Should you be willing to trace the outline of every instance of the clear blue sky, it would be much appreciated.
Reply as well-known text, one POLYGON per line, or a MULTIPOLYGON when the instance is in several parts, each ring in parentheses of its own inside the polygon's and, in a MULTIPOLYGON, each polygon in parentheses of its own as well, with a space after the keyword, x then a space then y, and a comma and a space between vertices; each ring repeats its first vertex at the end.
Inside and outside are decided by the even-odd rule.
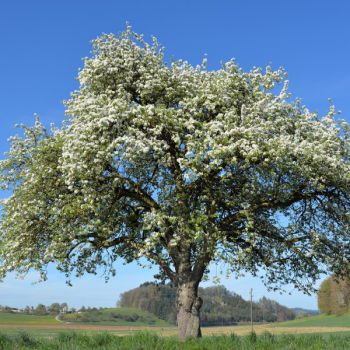
MULTIPOLYGON (((341 117, 350 122, 350 21, 350 2, 338 0, 331 1, 315 0, 274 1, 270 0, 232 0, 228 1, 191 0, 165 1, 147 0, 119 1, 88 0, 24 1, 11 0, 0 2, 0 37, 1 41, 0 70, 1 83, 0 88, 0 155, 9 150, 9 145, 6 140, 16 133, 13 127, 15 123, 33 124, 35 119, 32 113, 37 113, 48 128, 51 121, 59 125, 64 118, 64 107, 60 101, 69 99, 70 93, 79 87, 74 79, 83 65, 81 58, 90 55, 91 47, 90 41, 103 33, 116 33, 125 30, 127 20, 136 32, 145 35, 145 39, 151 43, 152 34, 165 46, 166 61, 174 54, 175 59, 183 59, 194 65, 200 64, 206 52, 209 70, 221 69, 220 60, 227 61, 234 57, 244 70, 249 70, 254 66, 265 68, 271 62, 274 69, 283 66, 289 74, 291 98, 301 97, 310 110, 317 109, 322 115, 329 106, 327 99, 331 97, 337 109, 342 111, 341 117)), ((121 293, 151 279, 156 270, 143 270, 135 265, 124 266, 121 261, 117 263, 117 276, 107 284, 100 278, 88 275, 78 280, 73 280, 74 287, 65 286, 65 277, 51 268, 48 282, 32 286, 31 282, 37 279, 37 272, 30 273, 24 281, 15 280, 13 275, 9 275, 0 286, 0 304, 16 307, 35 306, 39 303, 47 305, 55 301, 66 302, 71 306, 113 306, 121 293)), ((309 297, 294 291, 291 296, 287 294, 268 293, 258 280, 248 277, 239 279, 223 280, 226 287, 248 299, 251 286, 255 300, 265 295, 289 307, 317 308, 316 296, 309 297)), ((1 198, 7 197, 8 193, 0 193, 1 198)))

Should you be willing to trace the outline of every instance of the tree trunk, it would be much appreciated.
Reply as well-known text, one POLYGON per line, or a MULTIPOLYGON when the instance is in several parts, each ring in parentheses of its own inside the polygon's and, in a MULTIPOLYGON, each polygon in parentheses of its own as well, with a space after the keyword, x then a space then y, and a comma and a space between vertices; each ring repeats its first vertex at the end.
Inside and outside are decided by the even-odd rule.
POLYGON ((186 283, 177 286, 177 294, 176 301, 177 315, 179 334, 180 341, 184 341, 191 336, 195 338, 201 337, 200 320, 200 309, 203 303, 203 299, 197 296, 198 284, 190 283, 186 283))

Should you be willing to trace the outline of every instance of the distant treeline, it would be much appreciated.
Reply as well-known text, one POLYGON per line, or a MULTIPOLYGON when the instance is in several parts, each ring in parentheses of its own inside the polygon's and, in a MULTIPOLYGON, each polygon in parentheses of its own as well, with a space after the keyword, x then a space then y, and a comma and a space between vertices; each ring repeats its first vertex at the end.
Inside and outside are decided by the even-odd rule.
POLYGON ((54 302, 50 306, 46 306, 40 303, 38 305, 36 308, 27 306, 23 309, 19 309, 6 306, 0 306, 1 312, 9 313, 18 312, 22 312, 26 314, 39 315, 54 315, 62 313, 75 313, 76 311, 83 312, 95 312, 104 310, 108 309, 100 307, 97 309, 96 307, 90 308, 91 307, 86 308, 83 306, 78 310, 72 306, 69 310, 66 302, 62 303, 54 302))
MULTIPOLYGON (((203 299, 204 303, 201 309, 201 326, 227 325, 232 325, 250 321, 250 302, 245 300, 239 295, 233 292, 228 291, 223 285, 204 288, 199 287, 199 294, 203 299)), ((119 304, 123 307, 135 307, 151 313, 157 317, 166 321, 171 324, 176 324, 176 311, 175 307, 176 289, 170 284, 157 286, 154 282, 146 282, 136 288, 121 294, 119 304)), ((296 319, 296 313, 292 310, 274 301, 264 297, 257 302, 253 302, 253 322, 271 322, 291 320, 296 319)))
POLYGON ((320 287, 318 294, 318 307, 322 313, 337 315, 339 316, 349 312, 350 302, 350 279, 340 280, 337 281, 333 275, 328 278, 324 280, 320 287))
MULTIPOLYGON (((4 312, 10 313, 15 312, 22 312, 26 314, 38 315, 57 314, 58 314, 63 311, 68 313, 68 305, 66 302, 62 303, 55 302, 50 305, 51 306, 46 306, 40 303, 38 305, 36 308, 32 306, 31 307, 27 306, 23 309, 19 309, 6 306, 0 306, 1 311, 4 312)), ((75 308, 71 308, 71 311, 75 312, 75 308)))

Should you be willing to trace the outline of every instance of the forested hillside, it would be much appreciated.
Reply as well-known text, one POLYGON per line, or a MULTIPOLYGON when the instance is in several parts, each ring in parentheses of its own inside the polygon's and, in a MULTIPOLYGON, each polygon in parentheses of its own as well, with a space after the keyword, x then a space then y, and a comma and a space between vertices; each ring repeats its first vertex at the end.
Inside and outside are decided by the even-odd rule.
POLYGON ((257 305, 261 308, 271 313, 277 317, 277 321, 286 321, 293 320, 297 317, 297 313, 292 309, 286 307, 273 300, 263 297, 257 302, 257 305))
POLYGON ((348 279, 336 281, 333 276, 331 276, 322 282, 318 295, 318 306, 321 312, 331 315, 337 315, 339 316, 349 312, 350 302, 350 280, 348 279))
MULTIPOLYGON (((199 294, 203 299, 204 303, 201 309, 201 326, 230 325, 250 321, 250 302, 246 301, 239 295, 226 289, 223 285, 204 288, 199 287, 199 294)), ((176 289, 170 284, 158 286, 154 283, 150 282, 145 282, 139 287, 126 292, 120 295, 120 306, 125 307, 136 307, 142 310, 150 312, 157 317, 166 321, 172 324, 176 324, 176 316, 175 303, 176 289)), ((292 320, 297 316, 294 311, 283 306, 274 301, 264 297, 257 302, 253 302, 253 322, 270 322, 292 320)))

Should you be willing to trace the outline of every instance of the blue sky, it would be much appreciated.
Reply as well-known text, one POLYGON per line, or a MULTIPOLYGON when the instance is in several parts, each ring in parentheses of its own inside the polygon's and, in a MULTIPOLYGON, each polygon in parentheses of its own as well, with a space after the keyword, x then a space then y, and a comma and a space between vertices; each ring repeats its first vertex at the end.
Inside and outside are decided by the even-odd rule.
MULTIPOLYGON (((292 94, 292 100, 299 96, 310 110, 318 110, 321 116, 329 106, 327 99, 331 98, 337 109, 342 111, 341 117, 350 123, 350 47, 349 43, 350 27, 349 17, 350 5, 349 1, 299 0, 289 1, 255 0, 237 1, 179 0, 175 2, 170 0, 96 1, 89 0, 23 1, 12 0, 0 2, 0 36, 1 42, 0 69, 0 122, 0 155, 9 150, 9 145, 6 140, 17 132, 12 128, 16 123, 33 124, 35 120, 33 113, 37 113, 47 127, 52 122, 59 126, 64 117, 64 108, 61 101, 69 98, 72 91, 78 89, 78 83, 74 80, 83 64, 81 58, 90 55, 91 47, 90 41, 103 33, 115 33, 125 30, 127 20, 137 34, 143 34, 149 43, 153 34, 165 48, 165 60, 169 61, 172 54, 177 59, 187 60, 192 65, 200 64, 206 52, 209 70, 221 69, 220 60, 227 61, 234 57, 244 70, 250 70, 253 66, 265 68, 271 61, 273 70, 283 66, 289 74, 289 90, 292 94)), ((121 260, 117 265, 117 276, 105 284, 103 278, 87 275, 73 281, 73 287, 66 286, 64 277, 50 267, 49 281, 34 286, 30 283, 37 279, 37 272, 31 272, 24 281, 15 280, 11 273, 0 286, 0 304, 16 307, 35 306, 39 303, 47 305, 55 301, 68 303, 70 307, 93 306, 114 306, 119 294, 151 279, 156 270, 144 270, 132 264, 124 266, 121 260)), ((295 291, 291 295, 266 292, 259 280, 248 276, 240 279, 223 280, 226 287, 248 299, 251 287, 255 300, 265 295, 289 307, 317 308, 316 296, 309 297, 295 291)), ((0 193, 1 198, 7 197, 8 193, 0 193)), ((203 286, 212 284, 206 281, 203 286)))

